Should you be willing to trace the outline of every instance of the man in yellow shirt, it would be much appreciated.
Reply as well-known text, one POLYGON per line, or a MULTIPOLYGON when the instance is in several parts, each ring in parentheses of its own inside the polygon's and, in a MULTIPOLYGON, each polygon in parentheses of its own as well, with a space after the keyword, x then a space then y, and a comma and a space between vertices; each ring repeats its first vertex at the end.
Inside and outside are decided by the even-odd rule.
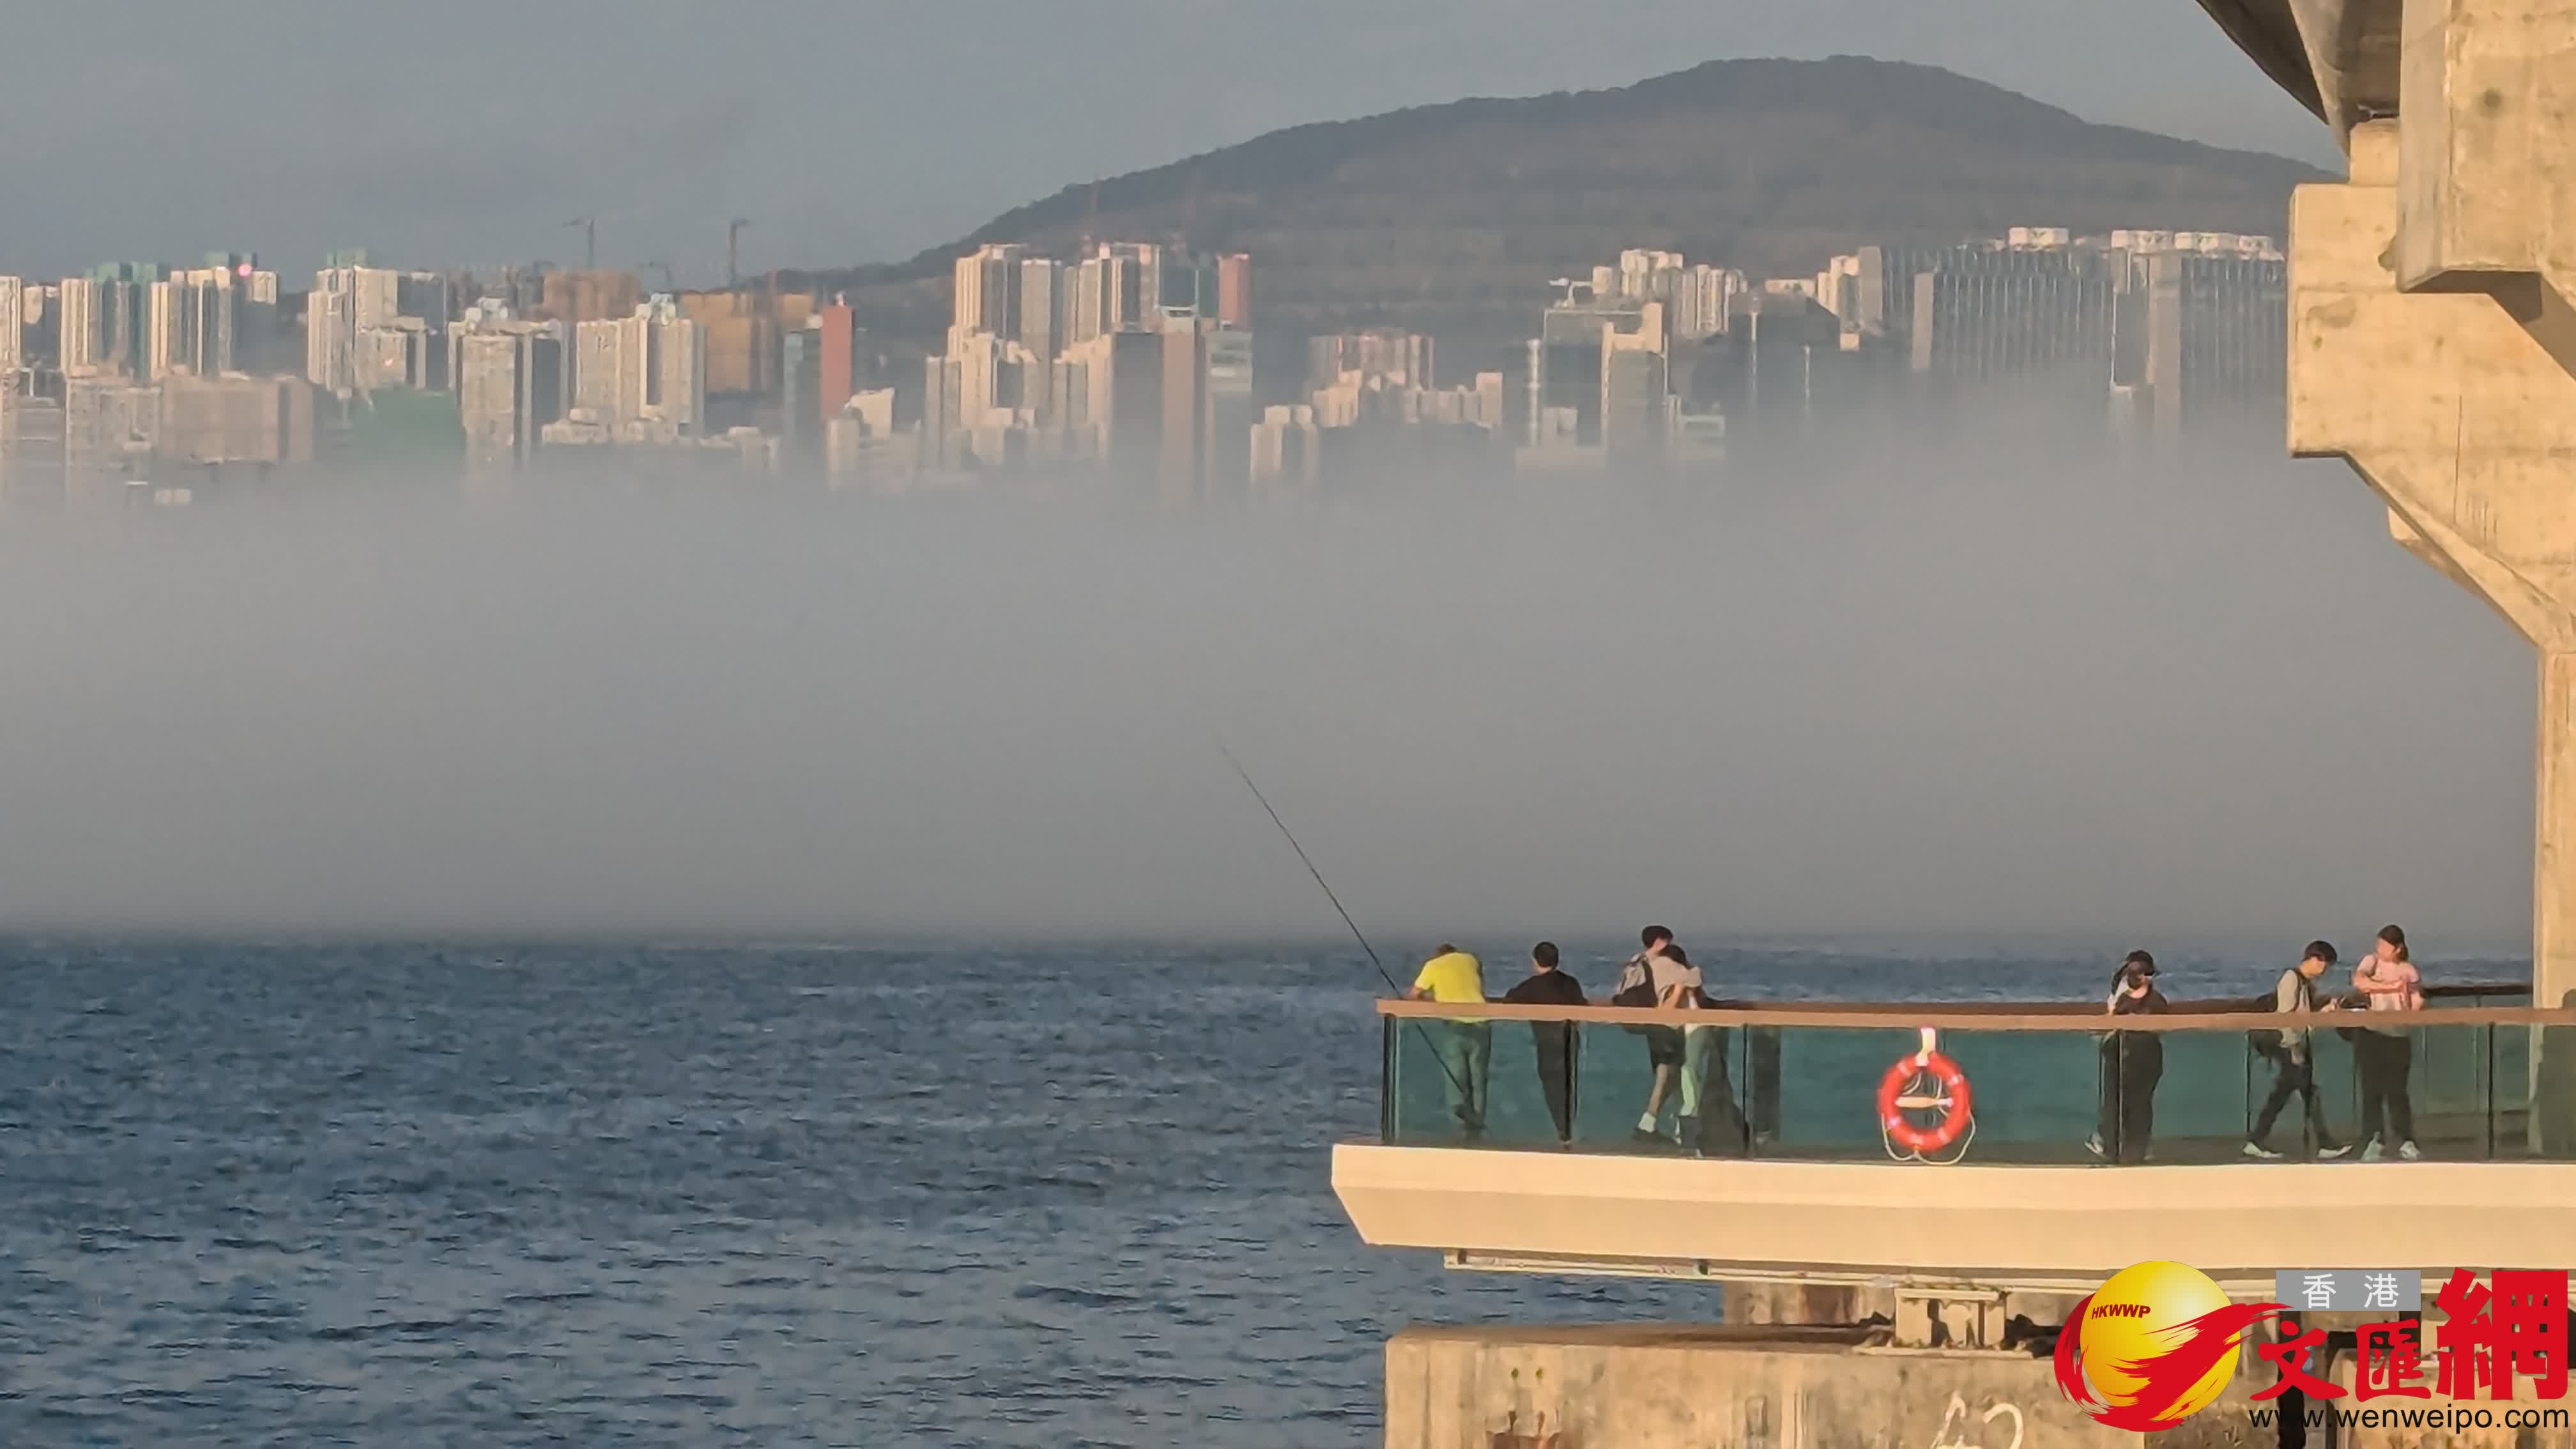
MULTIPOLYGON (((1449 1104, 1469 1143, 1482 1139, 1491 1052, 1491 1024, 1483 1020, 1453 1020, 1425 1024, 1444 1075, 1449 1104)), ((1479 959, 1444 942, 1419 971, 1407 999, 1451 1003, 1482 1003, 1486 1001, 1479 959)))

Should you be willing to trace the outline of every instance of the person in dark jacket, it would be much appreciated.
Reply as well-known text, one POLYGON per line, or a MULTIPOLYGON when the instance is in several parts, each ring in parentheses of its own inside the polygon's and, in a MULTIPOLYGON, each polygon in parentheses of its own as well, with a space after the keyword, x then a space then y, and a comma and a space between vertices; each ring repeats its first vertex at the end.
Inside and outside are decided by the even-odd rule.
MULTIPOLYGON (((1571 1146, 1574 1072, 1577 1044, 1574 1024, 1568 1021, 1535 1021, 1531 1024, 1541 1087, 1561 1146, 1571 1146)), ((1543 940, 1532 948, 1530 974, 1504 993, 1503 1002, 1522 1005, 1579 1006, 1587 1003, 1581 984, 1561 967, 1558 946, 1543 940)))
MULTIPOLYGON (((2154 1115, 2153 1097, 2163 1071, 2161 1033, 2117 1030, 2106 1034, 2101 1046, 2100 1097, 2096 1132, 2085 1146, 2096 1157, 2123 1163, 2145 1162, 2150 1155, 2154 1115)), ((2169 1012, 2170 1004, 2155 986, 2157 967, 2150 953, 2141 950, 2128 953, 2116 976, 2105 1006, 2113 1017, 2169 1012)))

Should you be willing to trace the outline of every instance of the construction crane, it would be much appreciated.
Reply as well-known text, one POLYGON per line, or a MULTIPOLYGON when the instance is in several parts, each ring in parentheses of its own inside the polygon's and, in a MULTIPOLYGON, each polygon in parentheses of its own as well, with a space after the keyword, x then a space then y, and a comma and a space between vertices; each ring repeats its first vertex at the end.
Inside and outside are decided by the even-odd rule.
POLYGON ((738 237, 741 230, 751 224, 748 219, 737 217, 729 221, 728 228, 726 272, 728 289, 738 286, 737 254, 738 237))
POLYGON ((1556 278, 1549 281, 1548 285, 1565 289, 1559 302, 1560 306, 1574 306, 1577 301, 1576 292, 1577 288, 1589 290, 1593 285, 1589 279, 1578 280, 1569 278, 1556 278))
POLYGON ((662 273, 665 293, 676 296, 677 292, 672 265, 667 262, 656 260, 642 263, 645 268, 657 269, 662 273))
POLYGON ((563 224, 566 228, 579 227, 585 230, 585 270, 596 270, 596 217, 584 216, 569 220, 563 224))

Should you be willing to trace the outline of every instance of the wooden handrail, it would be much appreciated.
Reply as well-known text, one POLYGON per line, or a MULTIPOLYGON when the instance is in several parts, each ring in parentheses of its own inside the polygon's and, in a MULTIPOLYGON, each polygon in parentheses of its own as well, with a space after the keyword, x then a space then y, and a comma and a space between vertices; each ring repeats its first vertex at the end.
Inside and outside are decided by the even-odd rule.
POLYGON ((1926 1027, 1964 1030, 2089 1032, 2278 1029, 2288 1023, 2319 1030, 2372 1026, 2529 1025, 2576 1027, 2576 1008, 2429 1008, 2405 1014, 2335 1011, 2303 1016, 2243 1009, 2110 1017, 2098 1007, 2047 1004, 1905 1003, 1724 1004, 1708 1010, 1410 1001, 1379 998, 1375 1007, 1382 1016, 1444 1020, 1544 1021, 1653 1026, 1761 1026, 1911 1030, 1926 1027))

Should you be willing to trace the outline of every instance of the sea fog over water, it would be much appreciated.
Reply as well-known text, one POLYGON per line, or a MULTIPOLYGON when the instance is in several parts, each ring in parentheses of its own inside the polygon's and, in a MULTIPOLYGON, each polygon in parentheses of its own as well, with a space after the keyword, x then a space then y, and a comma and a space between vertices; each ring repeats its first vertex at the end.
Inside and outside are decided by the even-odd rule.
POLYGON ((1397 969, 1443 938, 1484 951, 1502 981, 1533 936, 1556 936, 1595 985, 1641 921, 1672 924, 1732 995, 2095 997, 2120 949, 2156 949, 2176 994, 2250 994, 2298 943, 2405 922, 2435 977, 2514 975, 2529 904, 2531 660, 2500 622, 2400 551, 2347 471, 2256 462, 2121 472, 2014 447, 1884 447, 1848 467, 1736 472, 1692 494, 1567 485, 1379 489, 1279 512, 1161 515, 1058 488, 880 501, 791 497, 783 488, 529 487, 481 499, 365 481, 88 523, 10 510, 0 531, 0 821, 0 1158, 0 1443, 454 1442, 1361 1445, 1374 1437, 1380 1345, 1408 1320, 1708 1316, 1714 1298, 1681 1285, 1445 1277, 1430 1258, 1363 1249, 1328 1194, 1327 1146, 1377 1127, 1375 981, 1352 949, 1242 945, 1318 938, 1338 923, 1214 745, 1240 755, 1397 969), (757 944, 912 938, 925 948, 757 944))
POLYGON ((1368 924, 1389 931, 1579 933, 1688 912, 1753 931, 2279 936, 2362 916, 2509 942, 2527 930, 2534 669, 2528 647, 2479 603, 2392 545, 2370 495, 2341 465, 2201 462, 2125 471, 2001 442, 1865 446, 1837 467, 1741 468, 1688 493, 1559 480, 1442 490, 1383 479, 1315 508, 1170 514, 1100 502, 1098 482, 891 501, 797 496, 789 484, 600 487, 536 479, 496 499, 362 481, 153 514, 109 530, 14 516, 0 534, 0 660, 13 694, 0 758, 0 924, 72 930, 817 934, 1242 939, 1311 929, 1318 904, 1214 748, 1229 742, 1368 924))

